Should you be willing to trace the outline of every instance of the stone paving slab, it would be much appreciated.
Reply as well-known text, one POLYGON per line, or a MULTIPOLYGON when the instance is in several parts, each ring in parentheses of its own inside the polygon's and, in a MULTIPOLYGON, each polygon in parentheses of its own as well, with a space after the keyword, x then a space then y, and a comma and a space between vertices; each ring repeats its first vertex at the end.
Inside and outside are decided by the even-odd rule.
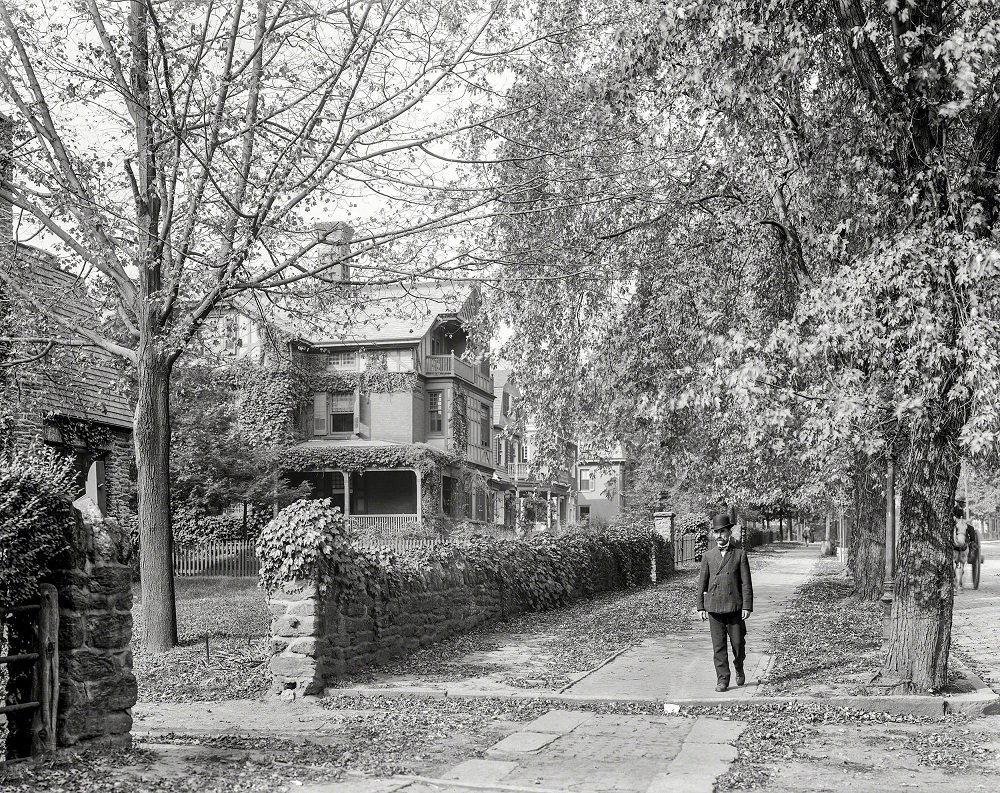
POLYGON ((529 731, 545 733, 550 732, 562 734, 569 732, 586 722, 592 720, 594 716, 592 712, 576 711, 551 710, 527 724, 524 729, 529 731))
POLYGON ((488 754, 525 753, 536 752, 543 747, 557 739, 557 735, 549 733, 541 733, 522 730, 502 740, 487 750, 488 754))
POLYGON ((543 789, 580 793, 653 793, 680 790, 708 790, 737 755, 734 743, 746 725, 717 719, 664 716, 603 714, 553 710, 488 749, 489 761, 467 761, 444 775, 445 779, 501 790, 543 789))
POLYGON ((517 763, 513 761, 478 759, 472 759, 458 765, 442 776, 443 779, 462 782, 491 783, 499 782, 517 767, 517 763))

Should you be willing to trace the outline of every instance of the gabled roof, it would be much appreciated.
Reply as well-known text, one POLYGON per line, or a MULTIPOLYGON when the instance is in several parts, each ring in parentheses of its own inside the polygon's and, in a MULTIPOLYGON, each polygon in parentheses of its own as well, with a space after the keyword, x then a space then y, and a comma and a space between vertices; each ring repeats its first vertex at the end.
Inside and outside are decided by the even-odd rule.
MULTIPOLYGON (((33 400, 43 411, 118 427, 131 429, 133 420, 132 406, 124 391, 125 382, 116 358, 103 350, 89 347, 62 349, 50 364, 32 367, 33 400)), ((57 258, 30 246, 18 245, 14 266, 24 285, 43 308, 41 312, 29 307, 25 309, 33 316, 34 332, 41 336, 57 332, 57 325, 47 314, 66 319, 89 329, 98 330, 101 325, 98 307, 88 292, 86 283, 79 277, 59 268, 57 258)))
POLYGON ((366 344, 383 345, 417 343, 431 330, 439 319, 456 318, 467 321, 471 320, 478 308, 478 293, 472 285, 465 282, 435 281, 417 282, 402 286, 382 287, 364 291, 364 300, 351 300, 349 305, 339 306, 307 319, 285 320, 280 323, 291 329, 296 337, 315 346, 362 346, 366 344))

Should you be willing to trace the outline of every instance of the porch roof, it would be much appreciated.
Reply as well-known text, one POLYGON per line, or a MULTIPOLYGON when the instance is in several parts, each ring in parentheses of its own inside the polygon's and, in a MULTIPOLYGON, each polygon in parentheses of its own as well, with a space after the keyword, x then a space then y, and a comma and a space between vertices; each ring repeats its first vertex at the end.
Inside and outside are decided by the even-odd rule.
POLYGON ((288 470, 314 470, 326 468, 351 470, 408 468, 426 470, 427 466, 442 466, 456 463, 456 456, 423 443, 401 443, 379 440, 347 439, 343 440, 308 440, 290 448, 282 454, 281 465, 288 470))

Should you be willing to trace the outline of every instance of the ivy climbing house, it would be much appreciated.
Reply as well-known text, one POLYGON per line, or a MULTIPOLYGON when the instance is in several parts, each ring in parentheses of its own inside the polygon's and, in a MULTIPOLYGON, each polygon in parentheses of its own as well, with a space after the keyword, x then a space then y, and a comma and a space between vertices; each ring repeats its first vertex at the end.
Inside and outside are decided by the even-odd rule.
POLYGON ((577 443, 564 439, 558 439, 562 458, 558 465, 542 468, 536 464, 538 424, 531 416, 521 423, 513 421, 513 410, 519 399, 520 393, 508 370, 495 370, 494 374, 494 419, 495 436, 493 454, 499 485, 508 489, 506 505, 516 514, 516 522, 523 527, 557 533, 565 526, 577 522, 575 486, 577 459, 577 443))
MULTIPOLYGON (((28 355, 17 340, 53 337, 59 320, 68 321, 84 331, 102 329, 109 319, 100 315, 88 290, 95 287, 84 279, 80 261, 60 259, 40 248, 15 241, 14 211, 0 196, 0 240, 3 254, 0 263, 8 279, 19 287, 18 294, 0 285, 0 337, 15 340, 0 344, 0 450, 42 441, 72 456, 77 470, 77 496, 89 496, 102 514, 132 525, 133 455, 131 442, 132 410, 116 359, 93 346, 54 344, 32 345, 28 355)), ((11 180, 10 131, 0 114, 0 184, 11 180)))
POLYGON ((346 514, 357 530, 376 534, 439 529, 459 521, 513 525, 514 513, 505 508, 504 495, 510 484, 498 477, 492 455, 494 383, 488 361, 471 349, 466 326, 478 307, 478 293, 470 285, 425 281, 376 291, 349 315, 338 315, 329 325, 298 334, 290 343, 292 369, 298 382, 296 424, 301 442, 286 450, 282 463, 292 483, 309 482, 316 497, 328 498, 346 514))

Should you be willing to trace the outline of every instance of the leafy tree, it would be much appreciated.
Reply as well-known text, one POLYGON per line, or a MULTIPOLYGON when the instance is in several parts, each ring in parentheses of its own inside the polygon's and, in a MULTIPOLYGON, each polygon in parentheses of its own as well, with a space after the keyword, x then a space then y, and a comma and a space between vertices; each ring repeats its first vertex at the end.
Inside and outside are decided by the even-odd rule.
MULTIPOLYGON (((22 131, 16 148, 20 177, 0 183, 0 199, 12 203, 41 234, 76 261, 105 308, 101 326, 63 319, 57 333, 9 339, 38 352, 57 342, 91 344, 123 359, 135 374, 137 407, 134 420, 144 613, 143 641, 154 652, 176 644, 170 529, 170 379, 175 363, 214 308, 240 293, 257 289, 273 298, 318 296, 329 305, 361 300, 352 283, 403 282, 422 270, 419 262, 449 237, 446 231, 464 220, 483 216, 498 190, 474 191, 456 150, 464 133, 491 119, 489 75, 502 70, 502 56, 528 47, 531 37, 497 25, 498 7, 490 2, 452 3, 410 0, 325 6, 311 2, 161 3, 145 0, 114 4, 0 0, 0 84, 22 131), (329 253, 333 231, 314 235, 312 220, 353 220, 359 228, 352 251, 356 265, 345 283, 342 255, 329 253)), ((51 315, 51 308, 19 286, 17 271, 0 270, 10 295, 30 303, 38 313, 51 315)))
MULTIPOLYGON (((545 97, 533 126, 535 150, 519 167, 537 181, 536 204, 577 198, 579 207, 542 223, 505 218, 496 237, 534 270, 536 319, 508 345, 523 384, 527 376, 560 417, 608 403, 621 417, 592 412, 607 432, 658 436, 687 405, 725 409, 724 395, 743 400, 758 423, 819 449, 826 459, 846 458, 854 493, 866 502, 865 531, 874 536, 879 473, 888 454, 898 459, 902 507, 891 637, 883 671, 884 682, 910 691, 941 687, 946 683, 952 607, 951 512, 961 453, 982 454, 996 447, 997 278, 996 184, 1000 139, 994 4, 923 2, 840 2, 818 7, 790 1, 768 5, 698 0, 684 5, 651 3, 615 21, 618 44, 632 54, 622 60, 602 58, 598 45, 580 48, 525 89, 545 97), (586 61, 607 76, 602 85, 559 92, 560 74, 586 61), (545 158, 545 147, 568 135, 581 146, 574 160, 545 158), (609 121, 597 99, 609 98, 625 111, 609 121), (553 387, 557 371, 570 383, 553 387)), ((523 313, 528 297, 510 273, 501 278, 498 321, 523 313)))
POLYGON ((172 380, 171 417, 171 496, 176 504, 184 504, 198 513, 214 515, 235 506, 282 507, 310 494, 308 485, 292 486, 283 477, 277 463, 278 450, 247 436, 241 421, 242 399, 247 378, 253 377, 255 373, 246 366, 224 367, 194 365, 177 367, 172 380))

